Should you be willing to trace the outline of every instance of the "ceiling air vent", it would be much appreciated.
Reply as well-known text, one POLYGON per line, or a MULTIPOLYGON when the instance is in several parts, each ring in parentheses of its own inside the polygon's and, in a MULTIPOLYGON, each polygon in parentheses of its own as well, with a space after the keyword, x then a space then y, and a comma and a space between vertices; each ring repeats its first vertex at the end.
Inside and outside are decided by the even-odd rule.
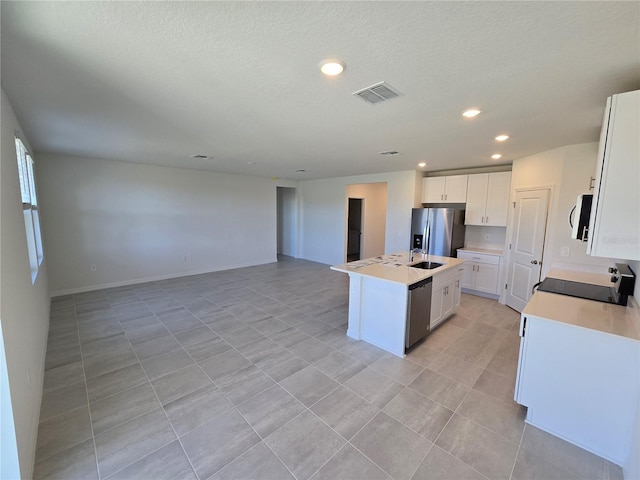
POLYGON ((391 150, 392 151, 388 151, 378 152, 380 155, 387 156, 396 156, 400 154, 398 153, 400 152, 391 150))
POLYGON ((395 98, 402 95, 399 91, 392 87, 387 82, 380 82, 352 94, 358 96, 370 104, 374 104, 395 98))

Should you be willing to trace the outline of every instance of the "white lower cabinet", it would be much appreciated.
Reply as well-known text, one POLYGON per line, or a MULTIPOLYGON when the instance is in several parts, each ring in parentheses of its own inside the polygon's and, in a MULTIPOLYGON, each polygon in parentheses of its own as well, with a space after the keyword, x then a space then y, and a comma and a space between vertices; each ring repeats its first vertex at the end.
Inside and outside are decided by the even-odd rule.
POLYGON ((500 272, 501 256, 463 251, 458 251, 458 258, 464 259, 462 281, 462 288, 491 295, 499 295, 499 288, 498 281, 500 272))
POLYGON ((432 329, 451 316, 460 305, 461 291, 462 266, 456 268, 433 277, 430 328, 432 329))
POLYGON ((618 464, 623 464, 629 452, 629 446, 633 445, 632 430, 638 407, 640 368, 640 350, 639 341, 544 318, 523 314, 521 318, 520 330, 521 342, 514 398, 517 403, 528 407, 526 422, 618 464))

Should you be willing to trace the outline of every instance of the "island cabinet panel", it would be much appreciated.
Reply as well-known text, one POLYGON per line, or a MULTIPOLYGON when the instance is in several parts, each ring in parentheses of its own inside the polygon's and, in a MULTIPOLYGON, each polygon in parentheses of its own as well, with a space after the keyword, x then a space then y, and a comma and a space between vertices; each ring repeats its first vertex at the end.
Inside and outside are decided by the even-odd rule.
POLYGON ((463 267, 461 265, 456 268, 451 270, 434 276, 432 291, 432 300, 431 309, 430 328, 433 329, 453 314, 460 304, 461 292, 461 280, 463 272, 463 267))
POLYGON ((635 416, 638 411, 640 368, 640 341, 548 319, 522 314, 520 327, 521 343, 515 391, 515 402, 528 407, 526 422, 618 464, 622 464, 626 461, 629 451, 635 416))
POLYGON ((612 96, 608 99, 600 138, 594 195, 589 225, 587 252, 594 256, 635 260, 640 260, 640 190, 638 186, 640 175, 640 90, 612 96))

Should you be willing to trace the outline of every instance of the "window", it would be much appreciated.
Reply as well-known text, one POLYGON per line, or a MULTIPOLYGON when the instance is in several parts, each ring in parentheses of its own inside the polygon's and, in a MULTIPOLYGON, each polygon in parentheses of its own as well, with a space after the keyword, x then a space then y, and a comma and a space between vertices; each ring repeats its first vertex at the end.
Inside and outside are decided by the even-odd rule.
POLYGON ((20 139, 15 139, 20 187, 29 257, 32 281, 34 284, 38 273, 38 269, 43 260, 43 252, 40 226, 33 160, 20 139))

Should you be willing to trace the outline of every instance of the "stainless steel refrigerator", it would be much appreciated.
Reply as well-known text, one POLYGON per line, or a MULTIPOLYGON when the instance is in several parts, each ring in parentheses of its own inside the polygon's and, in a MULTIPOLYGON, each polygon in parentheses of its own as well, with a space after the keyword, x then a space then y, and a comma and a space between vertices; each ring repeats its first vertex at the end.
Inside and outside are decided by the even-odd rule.
POLYGON ((413 208, 412 213, 410 248, 424 251, 429 254, 450 257, 457 257, 457 249, 464 247, 465 231, 465 210, 450 208, 413 208))

